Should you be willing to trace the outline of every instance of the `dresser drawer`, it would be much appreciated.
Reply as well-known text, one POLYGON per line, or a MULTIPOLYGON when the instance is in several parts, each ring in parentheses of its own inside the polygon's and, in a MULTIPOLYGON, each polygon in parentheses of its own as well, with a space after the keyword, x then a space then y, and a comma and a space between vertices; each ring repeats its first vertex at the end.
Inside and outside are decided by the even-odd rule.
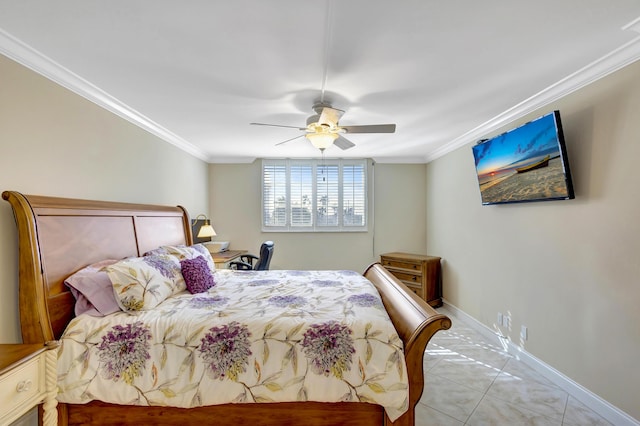
POLYGON ((424 294, 422 286, 422 277, 420 273, 412 273, 412 271, 404 269, 400 270, 392 268, 388 268, 389 271, 404 284, 414 293, 420 297, 424 299, 424 294))
POLYGON ((421 263, 416 263, 399 260, 394 259, 382 258, 382 262, 383 266, 393 268, 398 268, 410 270, 421 271, 421 263))
POLYGON ((25 404, 32 405, 34 400, 40 401, 44 393, 43 366, 43 361, 42 357, 36 357, 11 371, 5 375, 0 379, 0 420, 9 413, 14 411, 19 406, 25 404))

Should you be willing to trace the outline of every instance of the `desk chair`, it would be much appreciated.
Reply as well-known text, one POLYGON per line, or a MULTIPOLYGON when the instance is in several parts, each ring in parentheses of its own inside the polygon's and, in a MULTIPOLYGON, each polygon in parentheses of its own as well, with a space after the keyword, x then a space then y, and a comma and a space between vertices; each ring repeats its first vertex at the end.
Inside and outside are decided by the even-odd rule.
POLYGON ((245 254, 240 256, 240 261, 229 262, 230 268, 238 270, 268 270, 273 253, 274 247, 273 241, 266 241, 261 244, 260 257, 250 254, 245 254), (254 261, 256 262, 254 266, 254 261))

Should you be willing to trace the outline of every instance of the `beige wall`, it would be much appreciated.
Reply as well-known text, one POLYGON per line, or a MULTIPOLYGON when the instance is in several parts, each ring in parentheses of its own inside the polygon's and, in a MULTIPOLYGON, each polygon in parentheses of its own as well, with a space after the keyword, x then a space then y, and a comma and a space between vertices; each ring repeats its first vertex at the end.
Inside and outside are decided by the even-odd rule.
MULTIPOLYGON (((207 164, 186 153, 37 74, 0 55, 0 190, 16 190, 24 193, 79 198, 174 205, 181 204, 193 214, 208 211, 207 164)), ((17 235, 11 208, 7 202, 0 201, 0 289, 0 343, 20 342, 18 299, 17 235)))
POLYGON ((426 208, 425 165, 402 165, 380 164, 370 167, 369 205, 376 201, 369 232, 343 233, 265 233, 261 231, 261 162, 257 161, 252 164, 213 164, 209 166, 210 207, 212 223, 218 235, 215 239, 221 241, 230 241, 232 249, 247 249, 256 254, 261 242, 270 239, 275 242, 275 250, 271 266, 275 269, 347 269, 362 271, 372 262, 378 260, 381 253, 392 251, 404 251, 424 253, 426 245, 426 225, 424 220, 426 208))
POLYGON ((531 119, 554 109, 561 111, 576 194, 576 200, 482 207, 470 144, 427 165, 428 249, 445 258, 443 271, 445 299, 491 328, 495 328, 497 312, 510 313, 513 323, 512 330, 503 330, 514 343, 520 344, 519 334, 522 323, 528 327, 530 337, 523 345, 525 350, 635 418, 640 420, 640 369, 637 364, 640 357, 640 226, 640 114, 640 61, 575 93, 522 120, 531 119))

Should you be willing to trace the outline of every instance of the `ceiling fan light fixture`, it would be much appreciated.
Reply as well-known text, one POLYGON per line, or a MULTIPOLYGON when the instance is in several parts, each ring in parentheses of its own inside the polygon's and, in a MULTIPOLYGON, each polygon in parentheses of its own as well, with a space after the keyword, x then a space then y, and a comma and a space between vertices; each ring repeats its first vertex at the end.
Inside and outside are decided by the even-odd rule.
MULTIPOLYGON (((309 116, 306 121, 306 128, 287 125, 260 123, 249 123, 255 125, 294 128, 305 132, 305 136, 313 146, 323 152, 324 150, 332 145, 344 150, 354 147, 354 143, 345 138, 342 134, 351 133, 395 133, 396 124, 353 125, 345 126, 340 125, 339 121, 345 111, 336 109, 325 103, 321 102, 314 104, 313 109, 316 114, 309 116)), ((282 141, 275 145, 280 145, 296 139, 303 136, 302 135, 282 141)))
POLYGON ((306 136, 313 146, 318 149, 323 150, 331 146, 335 140, 339 136, 334 133, 324 132, 320 133, 316 132, 317 133, 307 133, 306 136))

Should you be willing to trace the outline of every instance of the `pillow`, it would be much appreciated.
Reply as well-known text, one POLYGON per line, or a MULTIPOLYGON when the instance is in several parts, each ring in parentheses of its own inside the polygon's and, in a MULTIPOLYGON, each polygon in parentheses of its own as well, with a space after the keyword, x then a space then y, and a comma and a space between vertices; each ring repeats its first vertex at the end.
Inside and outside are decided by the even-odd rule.
POLYGON ((184 290, 186 286, 180 271, 180 266, 175 257, 166 255, 153 255, 141 257, 124 259, 105 268, 111 282, 117 303, 123 311, 132 312, 152 309, 158 305, 167 298, 174 294, 184 290))
POLYGON ((121 310, 117 302, 114 294, 112 284, 107 273, 103 268, 117 262, 117 260, 105 260, 100 262, 92 264, 84 268, 67 278, 64 282, 76 299, 75 310, 76 316, 86 313, 93 316, 104 316, 121 310))
POLYGON ((192 259, 201 256, 205 259, 212 274, 215 270, 215 264, 208 249, 203 244, 196 244, 191 246, 180 245, 176 246, 163 246, 145 253, 145 256, 150 255, 157 255, 162 254, 176 256, 180 261, 186 259, 192 259))
POLYGON ((205 292, 206 291, 215 285, 214 279, 206 260, 203 256, 199 256, 192 259, 185 259, 180 262, 182 274, 185 281, 187 290, 192 294, 205 292))

